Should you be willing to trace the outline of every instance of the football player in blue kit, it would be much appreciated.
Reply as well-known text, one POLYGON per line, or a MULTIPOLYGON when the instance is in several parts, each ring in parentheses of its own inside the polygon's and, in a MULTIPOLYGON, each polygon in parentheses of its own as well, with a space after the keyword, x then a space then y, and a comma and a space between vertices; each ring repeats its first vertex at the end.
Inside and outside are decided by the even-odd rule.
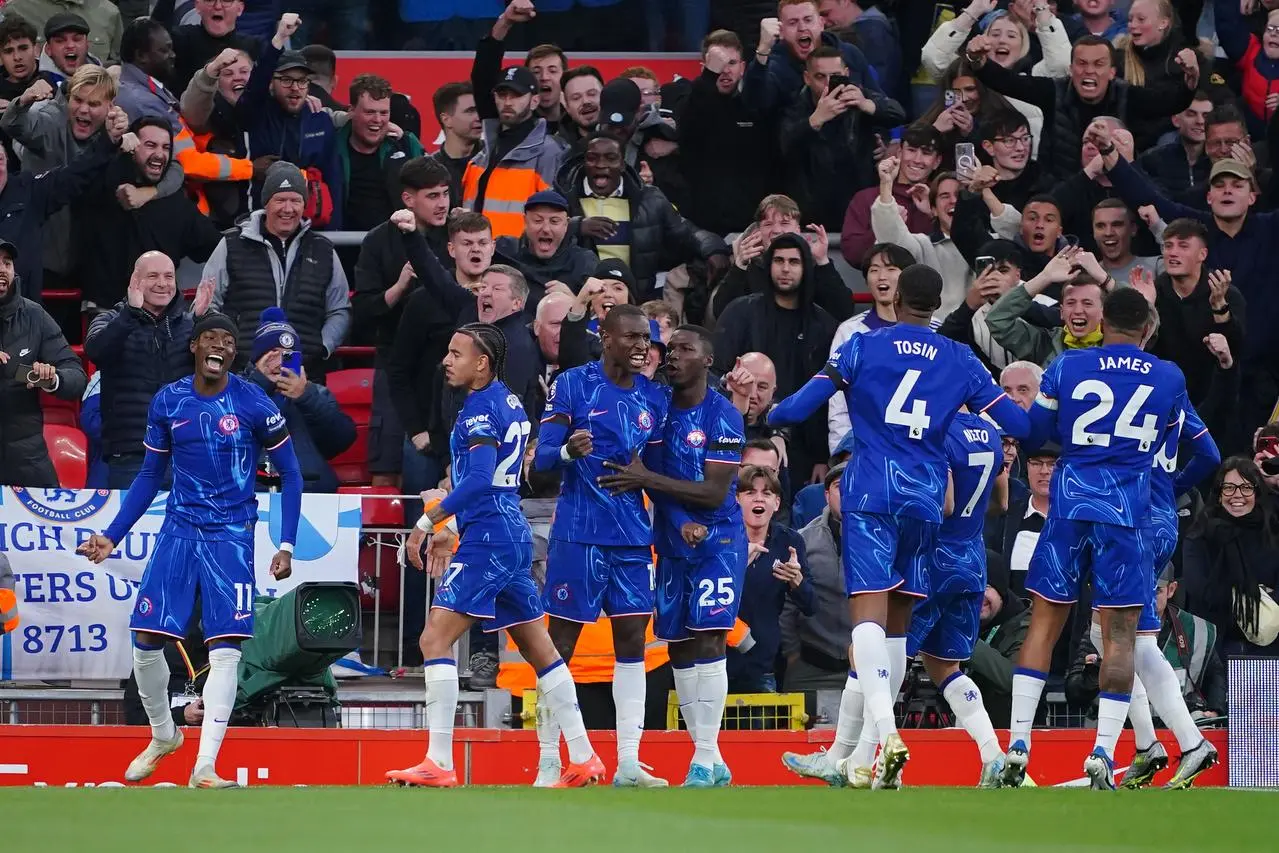
MULTIPOLYGON (((640 490, 612 495, 599 484, 606 460, 625 465, 651 445, 660 445, 671 391, 640 374, 649 358, 650 328, 648 317, 635 305, 615 305, 601 324, 602 359, 560 373, 550 390, 533 462, 536 470, 562 469, 562 484, 549 539, 543 605, 550 618, 550 635, 563 659, 570 660, 583 624, 596 622, 601 611, 610 617, 616 659, 613 682, 618 760, 615 787, 664 787, 669 783, 649 773, 638 761, 646 695, 645 635, 654 607, 651 521, 640 490)), ((539 736, 551 744, 559 739, 558 727, 539 727, 539 736)))
POLYGON ((602 780, 606 769, 591 747, 577 703, 575 684, 543 625, 539 594, 531 574, 532 533, 520 509, 519 486, 524 453, 531 429, 520 400, 503 382, 507 342, 497 326, 475 322, 461 327, 452 337, 442 364, 447 384, 467 395, 450 435, 453 490, 439 500, 429 502, 406 547, 411 563, 422 569, 421 547, 428 531, 433 532, 427 567, 431 576, 440 579, 420 643, 424 662, 429 743, 426 758, 415 767, 387 772, 388 781, 423 787, 455 787, 459 783, 454 769, 452 736, 459 694, 457 665, 451 648, 478 618, 486 631, 507 630, 538 676, 538 690, 565 734, 571 762, 555 787, 582 787, 602 780))
POLYGON ((601 478, 600 485, 617 495, 637 488, 647 491, 655 506, 654 543, 657 554, 655 637, 668 642, 679 703, 696 748, 683 786, 704 788, 729 785, 732 777, 718 750, 718 737, 727 696, 726 641, 740 607, 747 557, 745 530, 734 487, 745 442, 743 418, 728 399, 708 386, 708 373, 713 360, 713 345, 708 330, 687 324, 676 329, 668 342, 666 367, 673 394, 660 448, 649 456, 652 471, 638 458, 628 465, 607 461, 603 465, 613 472, 601 478))
POLYGON ((1053 477, 1050 510, 1027 571, 1026 589, 1036 596, 1030 626, 1014 672, 1010 739, 1003 784, 1019 787, 1025 779, 1033 718, 1042 693, 1053 647, 1079 594, 1081 578, 1091 572, 1094 604, 1100 609, 1103 647, 1096 745, 1083 764, 1094 789, 1114 789, 1113 751, 1126 719, 1133 680, 1138 619, 1154 588, 1151 534, 1151 472, 1169 428, 1177 423, 1186 383, 1178 367, 1142 352, 1155 327, 1154 311, 1144 295, 1132 287, 1109 292, 1103 303, 1102 346, 1065 352, 1047 367, 1031 415, 1035 438, 1058 435, 1063 449, 1053 477))
MULTIPOLYGON (((934 557, 948 479, 945 441, 953 418, 964 404, 978 414, 989 412, 1012 436, 1026 435, 1029 425, 1026 414, 999 388, 969 347, 941 336, 930 328, 932 314, 940 305, 942 281, 935 269, 917 263, 901 272, 895 302, 897 324, 853 337, 836 352, 825 369, 768 414, 769 425, 800 424, 837 391, 845 393, 855 446, 841 483, 842 559, 853 624, 851 666, 841 703, 839 726, 846 732, 860 729, 863 714, 874 728, 880 748, 874 771, 874 787, 894 787, 909 754, 896 729, 893 706, 906 670, 906 634, 915 602, 929 594, 928 565, 934 557)), ((782 760, 795 772, 833 782, 850 771, 851 745, 813 756, 785 755, 782 760)), ((838 736, 837 745, 854 741, 838 736)))
MULTIPOLYGON (((1216 748, 1203 736, 1187 708, 1179 679, 1157 642, 1161 621, 1155 600, 1157 583, 1145 603, 1138 623, 1134 664, 1135 674, 1128 716, 1133 728, 1137 750, 1122 781, 1122 787, 1133 789, 1147 786, 1168 763, 1168 754, 1156 737, 1151 711, 1152 704, 1162 721, 1173 731, 1182 753, 1176 774, 1164 787, 1176 789, 1191 787, 1195 778, 1217 762, 1216 748)), ((1187 397, 1182 397, 1177 421, 1168 431, 1163 446, 1155 458, 1151 478, 1151 515, 1152 573, 1157 579, 1173 556, 1178 540, 1177 498, 1210 475, 1221 461, 1219 449, 1187 397), (1180 474, 1177 470, 1179 445, 1183 439, 1189 444, 1192 454, 1180 474)), ((1096 611, 1090 627, 1090 639, 1098 652, 1103 651, 1099 615, 1096 611)))
POLYGON ((160 389, 151 402, 144 440, 144 464, 109 527, 76 550, 98 564, 108 558, 158 494, 167 466, 172 465, 172 481, 163 522, 139 588, 130 624, 134 639, 134 671, 141 701, 152 726, 152 740, 127 768, 125 780, 137 783, 151 775, 162 758, 178 750, 185 739, 171 717, 164 643, 183 639, 198 592, 203 630, 209 650, 209 672, 202 696, 204 712, 198 756, 188 785, 193 788, 230 788, 238 784, 218 777, 214 766, 236 698, 240 640, 253 636, 255 581, 253 558, 257 502, 254 491, 258 463, 265 449, 282 477, 281 545, 269 568, 276 580, 289 577, 301 506, 302 477, 283 415, 258 386, 228 372, 236 356, 236 326, 225 314, 205 314, 196 324, 190 345, 195 373, 160 389))

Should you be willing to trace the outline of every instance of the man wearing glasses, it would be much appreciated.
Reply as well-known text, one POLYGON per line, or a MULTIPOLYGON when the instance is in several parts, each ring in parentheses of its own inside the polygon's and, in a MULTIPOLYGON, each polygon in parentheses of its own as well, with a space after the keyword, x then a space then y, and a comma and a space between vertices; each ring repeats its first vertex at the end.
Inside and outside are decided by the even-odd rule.
POLYGON ((267 167, 277 160, 287 160, 306 172, 308 168, 318 169, 331 197, 327 229, 340 230, 342 226, 343 196, 343 178, 336 141, 336 130, 330 115, 307 101, 311 69, 300 52, 284 50, 290 36, 297 30, 301 20, 296 13, 285 13, 281 17, 271 42, 264 50, 235 109, 238 121, 248 132, 250 158, 254 161, 253 197, 255 210, 267 167))

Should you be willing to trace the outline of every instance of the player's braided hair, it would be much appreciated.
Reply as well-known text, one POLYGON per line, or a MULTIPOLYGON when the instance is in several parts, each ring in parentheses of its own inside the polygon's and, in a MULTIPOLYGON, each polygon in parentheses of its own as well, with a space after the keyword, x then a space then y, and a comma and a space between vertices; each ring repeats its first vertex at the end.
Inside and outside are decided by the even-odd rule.
POLYGON ((470 337, 482 353, 487 356, 490 362, 492 376, 505 383, 506 379, 505 367, 506 363, 507 341, 502 331, 496 325, 476 322, 464 325, 457 331, 470 337))

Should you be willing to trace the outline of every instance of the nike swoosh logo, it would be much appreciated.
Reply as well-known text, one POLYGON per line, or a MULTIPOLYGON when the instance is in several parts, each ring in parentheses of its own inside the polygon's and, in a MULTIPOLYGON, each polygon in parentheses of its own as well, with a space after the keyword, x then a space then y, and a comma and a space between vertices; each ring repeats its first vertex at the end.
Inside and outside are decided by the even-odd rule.
POLYGON ((188 420, 181 420, 174 423, 173 428, 176 429, 186 425, 191 422, 188 420))
POLYGON ((709 611, 709 615, 712 616, 718 615, 725 612, 726 608, 722 607, 714 609, 709 611))
POLYGON ((224 724, 228 722, 229 718, 227 719, 214 719, 215 724, 224 724))
POLYGON ((1017 723, 1016 724, 1020 725, 1026 723, 1030 723, 1034 720, 1028 719, 1022 720, 1020 719, 1015 721, 1017 723))
POLYGON ((233 618, 237 621, 242 621, 249 618, 253 614, 249 613, 242 614, 238 614, 233 618))
POLYGON ((594 410, 589 413, 589 416, 600 416, 608 414, 608 410, 606 409, 604 410, 597 410, 599 411, 594 410))

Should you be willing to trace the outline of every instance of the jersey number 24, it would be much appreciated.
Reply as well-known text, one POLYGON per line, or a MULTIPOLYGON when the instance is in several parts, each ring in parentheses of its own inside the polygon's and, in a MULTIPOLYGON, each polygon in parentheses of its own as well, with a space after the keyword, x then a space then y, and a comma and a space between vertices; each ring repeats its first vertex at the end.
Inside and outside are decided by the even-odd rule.
POLYGON ((1099 380, 1090 379, 1079 382, 1071 392, 1071 400, 1082 401, 1090 397, 1097 397, 1097 403, 1077 418, 1071 428, 1071 444, 1110 447, 1111 437, 1132 439, 1138 442, 1140 452, 1147 452, 1158 437, 1158 416, 1148 413, 1139 424, 1134 422, 1154 388, 1148 385, 1138 385, 1118 416, 1112 433, 1090 432, 1088 428, 1111 413, 1116 401, 1114 392, 1109 385, 1099 380))

